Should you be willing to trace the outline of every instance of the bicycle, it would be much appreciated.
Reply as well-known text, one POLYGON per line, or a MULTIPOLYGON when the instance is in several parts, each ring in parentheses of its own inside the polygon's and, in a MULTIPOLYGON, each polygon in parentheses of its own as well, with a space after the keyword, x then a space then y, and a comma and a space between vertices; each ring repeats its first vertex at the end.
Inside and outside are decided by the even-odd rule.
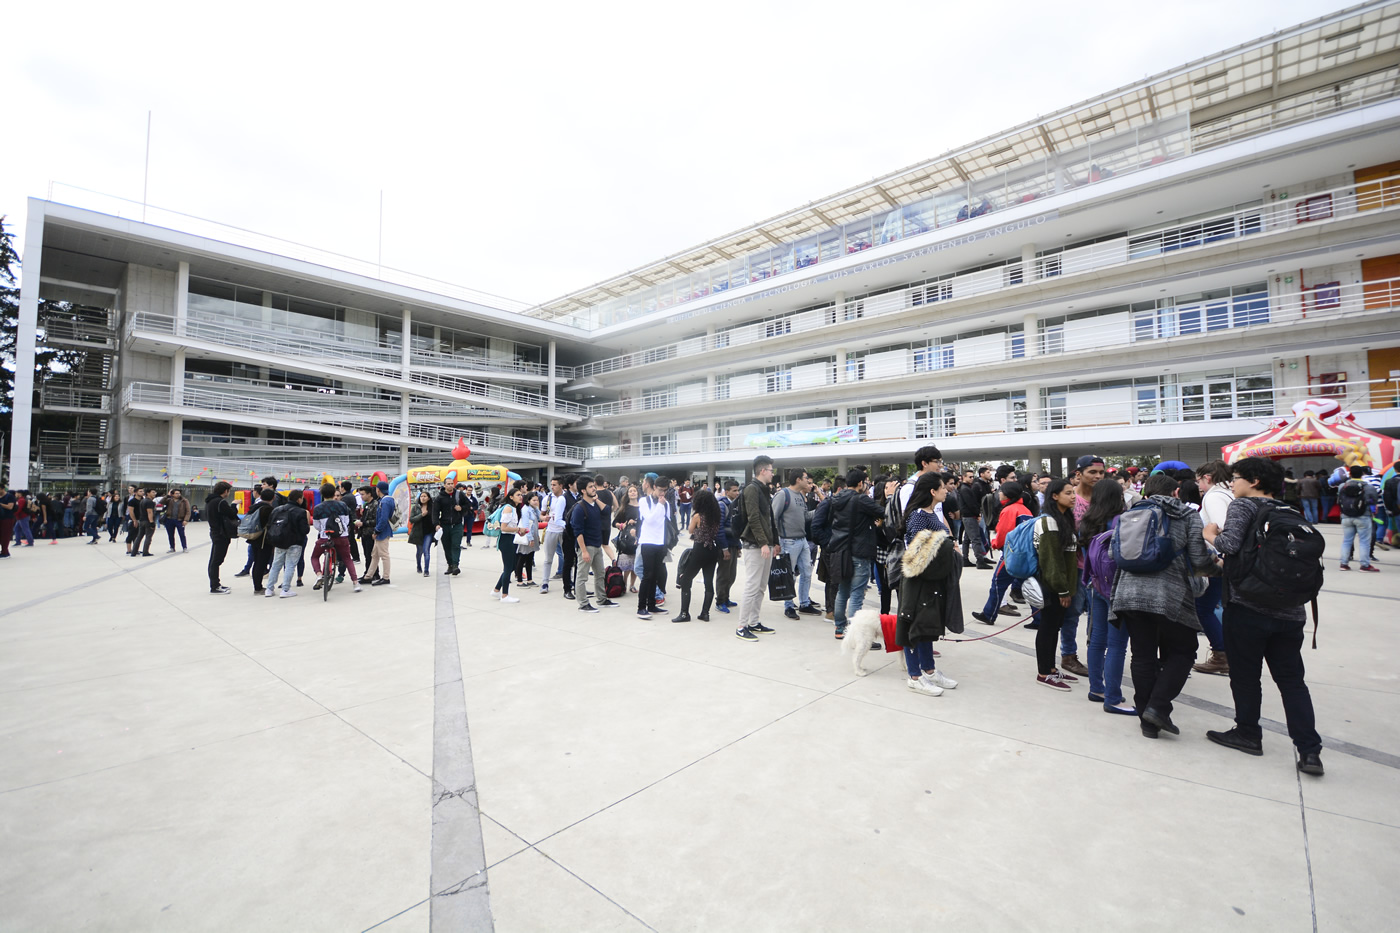
POLYGON ((336 571, 336 553, 333 548, 324 553, 325 561, 321 577, 321 589, 323 596, 323 602, 327 600, 330 591, 335 581, 336 571))

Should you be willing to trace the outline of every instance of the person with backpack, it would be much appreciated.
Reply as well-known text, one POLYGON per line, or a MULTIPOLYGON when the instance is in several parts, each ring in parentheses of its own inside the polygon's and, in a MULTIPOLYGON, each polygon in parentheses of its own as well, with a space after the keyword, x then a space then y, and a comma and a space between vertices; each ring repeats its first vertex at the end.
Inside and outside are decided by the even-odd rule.
POLYGON ((263 586, 270 567, 276 549, 266 533, 271 520, 271 514, 276 507, 274 489, 264 486, 260 490, 258 499, 250 509, 249 516, 255 517, 255 526, 262 531, 255 537, 249 538, 249 544, 253 549, 252 580, 254 595, 272 596, 263 586))
POLYGON ((371 550, 371 558, 367 567, 367 574, 371 586, 391 585, 391 569, 390 546, 394 532, 397 507, 397 501, 388 495, 389 484, 381 480, 373 489, 375 507, 373 512, 374 520, 371 550), (379 572, 382 564, 382 576, 379 572))
POLYGON ((175 488, 166 499, 165 509, 161 522, 167 532, 169 547, 168 553, 175 553, 175 539, 178 532, 181 547, 185 552, 189 551, 185 533, 185 524, 190 520, 191 510, 189 500, 184 497, 181 490, 175 488))
POLYGON ((293 576, 303 553, 310 529, 309 517, 304 504, 302 490, 294 489, 286 495, 287 503, 274 506, 264 536, 274 549, 266 584, 265 596, 270 597, 276 595, 280 598, 294 597, 298 595, 292 587, 293 576))
POLYGON ((777 527, 781 553, 787 554, 792 562, 792 570, 797 582, 797 599, 784 601, 784 616, 797 621, 800 613, 821 615, 821 610, 811 604, 810 595, 812 562, 807 540, 808 526, 807 495, 812 486, 809 474, 802 467, 787 470, 788 485, 776 493, 772 500, 772 508, 777 527))
POLYGON ((467 548, 473 548, 472 540, 475 522, 482 507, 482 503, 474 486, 464 486, 465 498, 465 506, 463 512, 464 518, 462 524, 462 545, 467 548))
POLYGON ((709 611, 714 594, 713 576, 719 560, 720 550, 718 543, 721 530, 721 512, 719 503, 710 488, 702 485, 694 491, 692 498, 692 516, 686 528, 691 542, 684 568, 677 566, 677 582, 681 595, 680 613, 671 622, 690 622, 691 587, 696 574, 703 575, 704 595, 701 609, 697 618, 701 621, 709 621, 709 611))
POLYGON ((767 594, 767 586, 772 559, 781 549, 774 525, 771 499, 767 489, 774 473, 774 463, 770 457, 761 454, 755 458, 752 465, 753 479, 743 489, 730 520, 730 537, 738 537, 745 546, 745 581, 740 607, 740 623, 734 634, 742 640, 753 642, 760 635, 772 634, 775 630, 760 623, 760 611, 767 594))
POLYGON ((839 581, 834 610, 835 639, 844 639, 849 617, 863 608, 864 591, 869 581, 876 548, 877 525, 883 524, 884 512, 871 496, 867 495, 868 481, 863 469, 855 468, 847 472, 845 489, 833 499, 831 508, 830 571, 839 581))
POLYGON ((1363 572, 1379 572, 1371 562, 1372 526, 1371 510, 1379 498, 1376 488, 1364 480, 1368 470, 1361 466, 1350 466, 1348 479, 1337 488, 1337 499, 1343 533, 1339 569, 1343 571, 1350 570, 1350 559, 1354 552, 1359 557, 1359 570, 1363 572))
POLYGON ((823 498, 814 511, 809 536, 810 540, 820 548, 815 565, 817 579, 824 585, 824 599, 823 606, 825 620, 834 622, 835 599, 839 586, 839 579, 831 571, 831 553, 830 544, 831 522, 830 511, 835 498, 845 487, 845 479, 837 476, 832 483, 831 493, 823 498))
POLYGON ((362 503, 358 519, 354 525, 355 531, 366 566, 359 576, 368 584, 372 586, 378 575, 377 568, 372 572, 371 563, 373 562, 379 505, 379 494, 373 486, 362 486, 357 491, 362 503))
POLYGON ((738 497, 740 488, 738 482, 731 479, 723 482, 721 494, 716 497, 720 512, 720 526, 716 539, 719 555, 715 573, 715 605, 719 612, 729 614, 731 607, 738 605, 730 600, 731 590, 737 575, 741 543, 729 534, 730 514, 738 497))
POLYGON ((323 585, 321 561, 323 554, 328 562, 338 562, 343 572, 348 572, 352 580, 354 592, 361 592, 362 588, 358 578, 357 561, 351 553, 351 506, 354 496, 348 489, 339 488, 331 483, 324 483, 321 487, 321 500, 312 511, 312 526, 317 530, 317 540, 311 555, 312 569, 317 578, 312 590, 321 590, 323 585))
POLYGON ((1400 472, 1397 472, 1384 482, 1382 488, 1382 505, 1386 514, 1386 524, 1382 531, 1382 540, 1389 545, 1394 547, 1397 543, 1396 536, 1400 531, 1400 472))
MULTIPOLYGON (((1016 481, 1004 482, 996 494, 1000 497, 1001 503, 991 540, 992 549, 1005 550, 1007 536, 1023 519, 1029 521, 1034 517, 1026 502, 1027 497, 1021 484, 1016 481)), ((999 612, 1003 612, 1003 605, 1007 591, 1015 581, 1006 568, 1005 554, 996 564, 986 603, 981 611, 971 612, 972 617, 983 624, 994 625, 999 612)), ((1005 613, 1013 616, 1019 614, 1014 608, 1005 613)))
POLYGON ((211 594, 221 595, 231 593, 230 588, 221 584, 220 569, 227 555, 230 544, 238 536, 239 516, 227 498, 233 487, 227 481, 218 481, 205 502, 204 515, 209 528, 211 543, 211 552, 208 564, 208 575, 211 594))
POLYGON ((1203 572, 1214 572, 1215 564, 1206 548, 1200 516, 1192 507, 1173 496, 1181 481, 1168 473, 1153 473, 1143 487, 1144 499, 1120 517, 1113 538, 1113 557, 1117 570, 1111 601, 1112 610, 1127 626, 1132 654, 1130 665, 1135 690, 1134 699, 1144 737, 1156 739, 1163 731, 1177 736, 1179 730, 1171 720, 1172 703, 1184 686, 1196 654, 1200 624, 1195 607, 1196 596, 1205 589, 1203 580, 1198 590, 1193 579, 1203 572))
POLYGON ((510 584, 516 559, 515 537, 524 529, 520 521, 520 516, 523 505, 523 494, 520 487, 513 487, 502 499, 495 516, 499 533, 497 540, 502 562, 502 571, 496 582, 493 593, 502 603, 519 603, 519 598, 510 594, 510 584))
MULTIPOLYGON (((1206 661, 1194 665, 1193 670, 1200 673, 1228 676, 1228 655, 1224 648, 1222 625, 1216 611, 1220 608, 1224 577, 1217 574, 1207 578, 1205 593, 1196 599, 1197 615, 1209 645, 1209 655, 1206 661)), ((1230 491, 1230 473, 1228 465, 1219 459, 1204 464, 1196 470, 1196 483, 1201 497, 1200 512, 1203 525, 1223 525, 1233 495, 1230 491)))
POLYGON ((1260 721, 1262 698, 1262 666, 1266 662, 1282 699, 1288 731, 1298 753, 1297 770, 1308 774, 1322 776, 1321 746, 1301 653, 1306 605, 1314 602, 1322 583, 1321 556, 1325 545, 1320 533, 1297 512, 1276 501, 1283 488, 1283 468, 1273 460, 1251 456, 1231 464, 1233 499, 1223 528, 1212 524, 1205 527, 1204 536, 1222 556, 1226 579, 1223 635, 1230 660, 1230 685, 1235 707, 1235 726, 1226 732, 1207 731, 1210 741, 1256 756, 1263 755, 1260 721))
POLYGON ((1129 637, 1127 626, 1110 609, 1116 571, 1111 550, 1111 537, 1126 506, 1118 483, 1104 481, 1095 487, 1088 510, 1077 525, 1078 545, 1084 556, 1084 568, 1080 582, 1087 590, 1089 629, 1087 644, 1088 694, 1091 701, 1100 702, 1106 713, 1136 716, 1137 708, 1127 704, 1122 692, 1122 677, 1129 637))

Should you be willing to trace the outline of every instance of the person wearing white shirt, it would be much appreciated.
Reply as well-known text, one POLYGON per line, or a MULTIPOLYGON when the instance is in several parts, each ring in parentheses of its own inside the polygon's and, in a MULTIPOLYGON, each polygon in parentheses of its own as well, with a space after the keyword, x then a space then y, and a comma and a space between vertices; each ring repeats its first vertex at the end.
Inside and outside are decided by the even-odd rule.
MULTIPOLYGON (((1210 650, 1207 660, 1194 665, 1193 670, 1202 673, 1229 676, 1228 660, 1224 647, 1222 622, 1215 612, 1221 603, 1223 591, 1223 576, 1209 577, 1206 592, 1196 600, 1197 615, 1208 641, 1210 650)), ((1202 495, 1200 510, 1203 526, 1212 524, 1223 528, 1226 514, 1234 496, 1230 488, 1231 470, 1222 460, 1215 460, 1204 464, 1196 470, 1197 485, 1202 495)))
MULTIPOLYGON (((548 523, 545 531, 543 580, 540 587, 540 594, 547 594, 550 580, 555 571, 554 558, 557 550, 562 559, 563 548, 561 541, 565 533, 565 514, 566 503, 561 479, 555 478, 550 481, 550 492, 544 496, 543 507, 548 518, 548 523)), ((567 581, 563 586, 568 587, 567 581)))
POLYGON ((670 482, 664 478, 656 478, 638 504, 640 519, 638 533, 638 554, 644 565, 644 575, 638 589, 638 618, 649 619, 657 609, 657 593, 664 590, 667 574, 665 563, 666 551, 666 526, 669 519, 670 507, 666 499, 666 490, 670 482))

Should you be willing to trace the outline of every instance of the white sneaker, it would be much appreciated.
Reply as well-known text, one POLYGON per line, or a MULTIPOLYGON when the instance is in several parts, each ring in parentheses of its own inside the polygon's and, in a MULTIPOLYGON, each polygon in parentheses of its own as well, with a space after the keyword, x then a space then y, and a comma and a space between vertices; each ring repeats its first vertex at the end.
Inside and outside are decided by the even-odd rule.
POLYGON ((500 602, 505 603, 517 603, 520 601, 518 597, 508 595, 501 597, 500 602))
POLYGON ((907 678, 907 685, 910 690, 931 696, 940 696, 943 692, 942 688, 922 677, 916 678, 907 678))
POLYGON ((933 673, 925 672, 921 675, 923 679, 942 689, 955 689, 958 685, 958 681, 946 677, 941 671, 935 670, 933 673))
POLYGON ((295 590, 287 589, 283 589, 279 594, 279 598, 286 598, 297 597, 299 594, 295 590))
POLYGON ((274 596, 274 592, 273 588, 269 587, 265 589, 264 595, 266 598, 270 598, 274 596))
POLYGON ((353 591, 357 593, 363 591, 361 586, 357 581, 353 585, 353 591))

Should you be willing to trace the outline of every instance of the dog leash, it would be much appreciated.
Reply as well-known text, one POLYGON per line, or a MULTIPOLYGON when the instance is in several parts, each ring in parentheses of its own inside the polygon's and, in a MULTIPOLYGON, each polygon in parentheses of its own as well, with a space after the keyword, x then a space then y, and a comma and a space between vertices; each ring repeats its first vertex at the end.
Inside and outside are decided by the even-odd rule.
POLYGON ((942 639, 942 640, 955 643, 973 642, 998 636, 1025 623, 1033 618, 1033 613, 1006 627, 1001 630, 982 636, 972 638, 942 639))

